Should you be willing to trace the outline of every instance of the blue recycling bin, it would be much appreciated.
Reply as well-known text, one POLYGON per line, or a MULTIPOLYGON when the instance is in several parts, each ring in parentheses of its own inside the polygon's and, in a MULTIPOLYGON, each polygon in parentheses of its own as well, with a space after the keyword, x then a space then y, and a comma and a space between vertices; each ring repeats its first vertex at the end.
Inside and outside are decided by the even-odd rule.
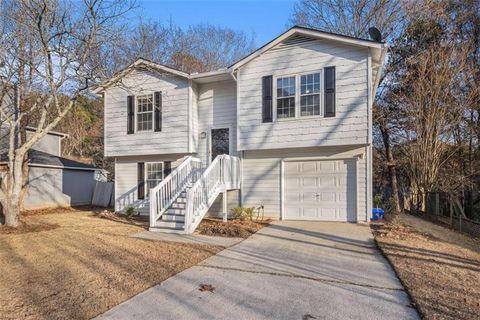
POLYGON ((384 217, 384 210, 380 208, 373 208, 372 213, 372 220, 374 221, 385 218, 384 217))

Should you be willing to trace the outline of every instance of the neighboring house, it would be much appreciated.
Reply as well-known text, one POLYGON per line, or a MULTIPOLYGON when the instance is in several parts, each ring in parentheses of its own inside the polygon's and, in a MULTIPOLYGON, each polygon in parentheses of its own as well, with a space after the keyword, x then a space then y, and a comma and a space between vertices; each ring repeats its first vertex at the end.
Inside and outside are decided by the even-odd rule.
POLYGON ((233 206, 264 208, 265 216, 280 219, 287 219, 360 222, 369 220, 372 207, 372 104, 381 74, 387 46, 382 43, 298 27, 294 27, 228 68, 210 72, 189 74, 143 59, 139 59, 97 88, 94 93, 103 94, 105 113, 105 155, 115 158, 115 210, 121 211, 131 207, 150 216, 151 230, 192 232, 206 213, 224 213, 233 206))
MULTIPOLYGON (((51 131, 43 138, 36 143, 28 153, 29 169, 28 190, 23 204, 23 208, 28 210, 55 207, 59 207, 85 205, 90 205, 98 176, 102 173, 100 170, 91 165, 68 159, 61 157, 61 140, 69 136, 65 134, 51 131)), ((3 148, 4 152, 1 156, 1 164, 5 164, 8 160, 7 154, 3 148)), ((27 128, 27 139, 31 136, 35 128, 27 128)))

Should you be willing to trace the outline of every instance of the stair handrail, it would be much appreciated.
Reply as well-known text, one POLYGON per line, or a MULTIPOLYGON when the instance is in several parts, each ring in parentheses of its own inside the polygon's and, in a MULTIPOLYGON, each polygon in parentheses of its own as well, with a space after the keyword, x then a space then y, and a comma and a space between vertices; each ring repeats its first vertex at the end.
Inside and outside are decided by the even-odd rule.
POLYGON ((197 180, 201 167, 201 160, 191 156, 189 156, 156 186, 150 190, 149 194, 150 208, 150 226, 154 227, 156 222, 176 199, 185 189, 188 184, 197 180))
POLYGON ((184 232, 188 234, 192 233, 196 228, 219 193, 226 190, 240 187, 240 158, 227 155, 218 155, 205 170, 200 177, 187 192, 187 196, 185 216, 184 232))

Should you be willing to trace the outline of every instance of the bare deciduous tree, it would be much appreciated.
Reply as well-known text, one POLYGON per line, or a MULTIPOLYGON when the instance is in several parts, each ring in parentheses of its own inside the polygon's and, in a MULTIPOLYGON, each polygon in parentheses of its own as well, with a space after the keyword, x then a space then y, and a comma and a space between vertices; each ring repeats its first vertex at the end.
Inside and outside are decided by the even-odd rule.
POLYGON ((368 37, 368 29, 373 26, 379 28, 385 37, 387 37, 398 31, 398 27, 402 22, 401 17, 403 10, 402 1, 389 0, 301 0, 294 7, 293 15, 291 22, 294 24, 325 30, 355 37, 368 37))
POLYGON ((1 177, 0 200, 5 218, 5 226, 18 227, 22 199, 28 187, 28 153, 32 146, 58 125, 78 101, 79 97, 87 92, 90 87, 98 78, 100 64, 93 64, 90 56, 111 39, 115 38, 116 26, 127 11, 132 8, 132 3, 122 0, 85 0, 78 2, 43 0, 20 1, 3 1, 2 22, 4 28, 0 38, 2 51, 1 55, 0 78, 1 100, 0 113, 2 124, 2 140, 6 140, 6 163, 2 166, 1 177), (26 136, 26 125, 34 126, 35 130, 31 135, 26 136))
POLYGON ((405 120, 400 133, 404 139, 401 148, 406 160, 408 177, 410 181, 412 193, 424 194, 429 191, 436 190, 439 184, 439 172, 442 166, 454 154, 453 137, 454 130, 463 118, 463 106, 458 103, 456 93, 460 91, 464 83, 460 77, 465 71, 468 65, 467 52, 464 47, 458 47, 454 41, 437 46, 433 46, 406 62, 409 72, 402 78, 401 89, 395 94, 401 106, 400 112, 405 120))

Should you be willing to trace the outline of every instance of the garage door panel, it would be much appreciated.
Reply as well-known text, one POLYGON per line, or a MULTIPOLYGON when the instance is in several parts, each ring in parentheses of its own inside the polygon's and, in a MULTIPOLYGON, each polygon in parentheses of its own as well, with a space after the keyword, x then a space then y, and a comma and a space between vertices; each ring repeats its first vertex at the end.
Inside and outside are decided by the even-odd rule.
POLYGON ((301 218, 300 209, 297 207, 287 207, 289 206, 285 207, 285 215, 289 217, 291 217, 291 219, 295 219, 295 218, 299 219, 301 218))
POLYGON ((306 207, 308 208, 303 208, 302 216, 303 216, 307 218, 317 218, 319 216, 318 213, 318 209, 316 208, 310 208, 306 207))
POLYGON ((295 219, 337 221, 351 221, 356 220, 356 183, 355 160, 324 160, 320 161, 285 162, 285 185, 284 206, 286 219, 295 219))
POLYGON ((311 188, 316 187, 318 186, 317 179, 318 178, 312 177, 302 177, 300 180, 300 186, 303 188, 311 188))
POLYGON ((285 197, 285 201, 289 203, 296 204, 294 203, 299 203, 301 200, 301 193, 293 192, 288 192, 290 193, 286 193, 285 197))
POLYGON ((318 168, 316 163, 312 162, 308 163, 309 162, 304 162, 299 166, 298 167, 299 171, 303 174, 312 174, 318 171, 318 168))
POLYGON ((320 200, 324 203, 328 202, 332 202, 336 201, 336 193, 334 192, 321 192, 320 195, 320 200))

